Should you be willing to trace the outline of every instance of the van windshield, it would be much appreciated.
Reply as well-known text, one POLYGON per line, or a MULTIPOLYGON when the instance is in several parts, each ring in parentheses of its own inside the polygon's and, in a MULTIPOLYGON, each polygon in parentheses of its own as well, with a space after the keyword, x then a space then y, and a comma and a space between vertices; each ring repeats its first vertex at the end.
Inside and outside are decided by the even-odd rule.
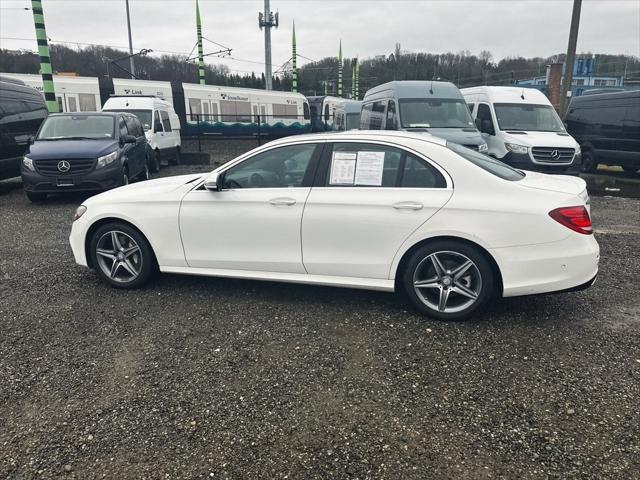
POLYGON ((145 132, 151 129, 152 119, 152 110, 127 109, 123 109, 111 110, 108 111, 113 111, 124 112, 132 114, 136 116, 140 121, 142 125, 145 132))
POLYGON ((114 117, 103 115, 65 115, 63 116, 51 116, 46 119, 37 137, 37 140, 57 140, 80 139, 105 139, 114 138, 114 117))
POLYGON ((463 99, 455 99, 420 98, 418 99, 399 99, 400 111, 400 116, 402 123, 402 127, 407 129, 414 128, 471 128, 475 129, 475 127, 466 104, 463 99))
POLYGON ((554 108, 549 105, 544 105, 501 103, 495 103, 494 107, 498 123, 500 130, 540 131, 553 132, 565 132, 564 127, 554 108))

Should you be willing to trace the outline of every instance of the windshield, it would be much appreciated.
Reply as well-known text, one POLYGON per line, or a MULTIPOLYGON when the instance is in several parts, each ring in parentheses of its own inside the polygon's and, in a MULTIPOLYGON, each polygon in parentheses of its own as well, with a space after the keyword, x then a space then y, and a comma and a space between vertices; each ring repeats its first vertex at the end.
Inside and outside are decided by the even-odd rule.
POLYGON ((151 129, 152 119, 152 110, 117 109, 118 110, 108 110, 111 111, 126 112, 137 116, 141 123, 145 132, 151 129))
POLYGON ((494 106, 498 124, 501 130, 543 131, 554 132, 564 132, 565 130, 561 121, 553 107, 549 105, 515 104, 502 103, 496 103, 494 106))
POLYGON ((496 159, 484 154, 475 151, 457 144, 452 144, 447 141, 447 147, 461 156, 465 159, 478 166, 488 172, 503 179, 511 181, 516 181, 525 177, 524 173, 511 167, 496 159))
POLYGON ((403 128, 471 128, 475 129, 475 127, 465 102, 460 99, 429 99, 422 98, 418 99, 402 99, 399 101, 400 107, 400 116, 403 128))
POLYGON ((37 137, 37 140, 83 139, 103 139, 114 138, 114 118, 110 116, 100 115, 65 115, 63 116, 51 116, 46 119, 37 137))

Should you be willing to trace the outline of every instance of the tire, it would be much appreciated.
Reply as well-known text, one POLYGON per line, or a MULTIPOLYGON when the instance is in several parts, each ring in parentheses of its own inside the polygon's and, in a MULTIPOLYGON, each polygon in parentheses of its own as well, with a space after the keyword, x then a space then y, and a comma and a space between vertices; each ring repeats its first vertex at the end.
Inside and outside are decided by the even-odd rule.
POLYGON ((580 168, 583 173, 596 173, 598 165, 595 159, 595 157, 591 151, 582 151, 582 162, 580 168))
POLYGON ((45 201, 47 197, 47 193, 35 192, 25 192, 28 199, 33 203, 39 203, 45 201))
POLYGON ((495 276, 489 261, 477 249, 462 242, 452 241, 436 241, 419 248, 412 254, 405 267, 401 278, 403 290, 417 310, 430 317, 441 320, 463 320, 482 310, 493 296, 495 289, 495 276), (456 277, 456 270, 463 265, 468 265, 460 270, 460 276, 456 277), (418 281, 422 286, 415 286, 418 281), (444 298, 444 308, 442 303, 444 298))
POLYGON ((130 183, 129 170, 127 165, 124 165, 121 173, 120 186, 125 186, 129 184, 130 183))
POLYGON ((181 163, 181 153, 179 145, 176 149, 175 157, 173 159, 169 160, 169 164, 172 165, 180 165, 181 163))
POLYGON ((158 268, 154 253, 145 237, 138 231, 125 223, 113 222, 99 227, 92 235, 89 246, 89 254, 94 268, 101 280, 116 288, 131 289, 141 287, 156 273, 158 268))
POLYGON ((157 173, 159 172, 161 167, 159 158, 155 150, 150 149, 148 152, 147 157, 147 164, 151 173, 157 173))

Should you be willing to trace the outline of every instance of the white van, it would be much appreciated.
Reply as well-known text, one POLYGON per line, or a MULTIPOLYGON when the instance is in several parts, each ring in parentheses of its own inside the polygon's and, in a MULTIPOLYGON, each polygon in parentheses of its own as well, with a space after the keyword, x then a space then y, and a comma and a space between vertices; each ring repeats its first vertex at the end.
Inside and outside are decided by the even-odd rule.
POLYGON ((172 166, 180 163, 181 138, 180 133, 181 126, 178 117, 170 103, 154 96, 134 95, 119 96, 115 95, 106 100, 102 111, 115 111, 132 113, 139 118, 143 126, 148 143, 152 150, 149 156, 149 169, 153 172, 159 171, 161 162, 165 161, 172 166))
POLYGON ((580 171, 581 153, 579 145, 566 131, 564 125, 546 96, 541 91, 531 88, 491 86, 481 86, 462 89, 462 93, 476 124, 488 146, 488 154, 516 168, 553 173, 577 175, 580 171))

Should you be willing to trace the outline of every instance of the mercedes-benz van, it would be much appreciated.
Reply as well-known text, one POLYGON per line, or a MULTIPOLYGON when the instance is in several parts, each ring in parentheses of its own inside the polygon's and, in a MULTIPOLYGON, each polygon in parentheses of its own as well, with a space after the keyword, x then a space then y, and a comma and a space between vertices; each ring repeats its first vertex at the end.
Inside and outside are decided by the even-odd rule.
POLYGON ((171 103, 154 96, 144 95, 127 95, 119 96, 115 95, 110 97, 103 106, 103 111, 120 112, 126 112, 136 115, 139 119, 143 126, 147 140, 152 152, 149 156, 150 160, 149 169, 153 172, 158 172, 162 162, 166 161, 169 165, 176 165, 180 163, 181 153, 181 138, 180 134, 181 126, 177 115, 171 103))
POLYGON ((479 86, 461 90, 468 107, 481 134, 488 146, 488 154, 516 168, 551 173, 578 175, 580 171, 581 154, 579 145, 566 131, 561 120, 546 96, 540 91, 532 88, 489 86, 479 86))
POLYGON ((362 130, 402 130, 427 133, 481 152, 487 152, 487 146, 474 123, 460 91, 455 85, 449 82, 429 81, 391 81, 368 90, 364 96, 360 124, 362 130))

